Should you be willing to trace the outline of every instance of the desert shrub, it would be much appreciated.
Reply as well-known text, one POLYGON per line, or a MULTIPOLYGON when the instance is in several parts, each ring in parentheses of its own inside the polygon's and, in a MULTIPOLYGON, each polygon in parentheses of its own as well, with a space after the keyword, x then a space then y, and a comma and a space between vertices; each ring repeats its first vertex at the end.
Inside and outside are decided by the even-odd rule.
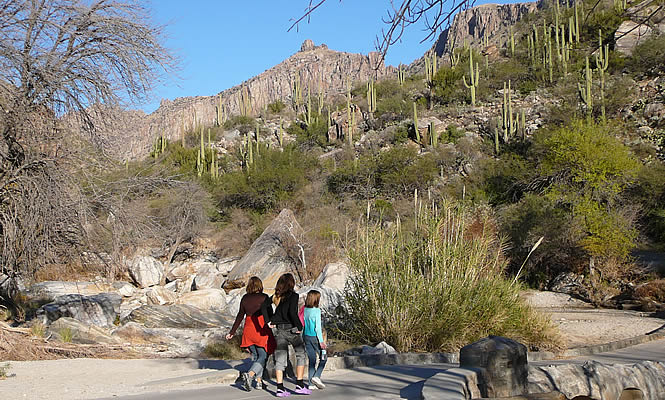
POLYGON ((11 364, 9 363, 5 363, 1 365, 0 366, 0 380, 4 380, 5 379, 9 376, 9 372, 11 369, 11 364))
POLYGON ((71 328, 67 327, 66 327, 59 330, 58 333, 63 343, 71 343, 73 339, 74 335, 74 333, 71 328))
POLYGON ((459 65, 455 68, 447 67, 440 68, 436 73, 433 80, 433 91, 436 101, 442 104, 449 103, 463 98, 463 86, 462 79, 463 73, 459 65))
POLYGON ((401 117, 409 116, 412 112, 413 104, 410 94, 410 89, 416 84, 411 80, 406 80, 402 87, 396 80, 384 80, 375 83, 376 96, 377 100, 376 110, 375 114, 380 118, 386 114, 390 114, 401 117))
POLYGON ((417 151, 409 147, 397 147, 376 155, 363 156, 356 160, 346 162, 327 178, 327 186, 329 191, 337 195, 346 193, 359 198, 372 198, 378 195, 391 196, 396 196, 413 193, 415 189, 425 189, 438 175, 439 168, 433 155, 429 154, 422 156, 418 156, 417 151))
POLYGON ((654 161, 641 167, 637 180, 637 184, 630 188, 630 198, 642 206, 642 214, 640 220, 646 234, 653 240, 661 244, 665 244, 665 165, 661 162, 657 161, 654 161))
POLYGON ((254 130, 256 126, 256 121, 253 117, 240 115, 234 115, 227 120, 224 124, 224 129, 228 130, 233 129, 237 129, 243 134, 254 130))
POLYGON ((281 113, 286 107, 286 105, 283 101, 279 100, 276 101, 268 104, 268 110, 270 113, 277 114, 281 113))
POLYGON ((632 73, 637 76, 657 76, 665 72, 665 63, 662 62, 665 60, 665 35, 653 35, 636 46, 633 50, 632 56, 627 62, 627 66, 632 73))
POLYGON ((296 137, 296 142, 299 146, 303 146, 309 148, 318 146, 322 147, 326 145, 328 141, 327 137, 328 129, 326 121, 326 117, 318 114, 312 115, 312 121, 309 125, 305 123, 293 122, 287 129, 287 133, 296 137))
MULTIPOLYGON (((539 252, 543 257, 531 259, 526 276, 530 283, 540 286, 563 270, 576 270, 589 263, 589 257, 598 260, 612 260, 613 265, 626 261, 637 237, 635 208, 623 199, 626 187, 634 182, 640 164, 632 157, 627 147, 614 137, 608 126, 586 121, 576 121, 569 125, 541 131, 535 136, 533 149, 529 153, 534 165, 522 165, 527 174, 506 180, 517 182, 526 194, 518 203, 504 208, 501 213, 503 230, 510 237, 513 248, 511 252, 513 258, 519 260, 540 235, 546 238, 539 252)), ((495 192, 500 192, 505 183, 496 186, 495 192)), ((602 270, 602 262, 597 263, 598 268, 602 270)), ((499 171, 499 176, 502 180, 504 172, 499 171)))
POLYGON ((541 288, 552 278, 565 271, 576 271, 583 266, 586 254, 581 245, 582 236, 580 231, 575 228, 574 218, 568 209, 558 206, 557 202, 552 199, 536 194, 528 193, 519 202, 502 207, 499 212, 499 218, 502 232, 507 238, 510 244, 509 254, 514 261, 511 266, 514 272, 518 270, 532 247, 541 237, 545 238, 537 250, 529 258, 522 271, 521 276, 530 286, 541 288))
POLYGON ((443 203, 434 208, 425 206, 416 214, 413 231, 405 229, 403 223, 383 229, 379 223, 360 228, 355 242, 347 246, 352 273, 345 295, 348 312, 345 328, 340 330, 353 340, 365 343, 385 340, 399 351, 451 351, 490 334, 511 337, 533 348, 549 348, 556 345, 556 338, 547 320, 530 309, 519 296, 521 286, 503 275, 507 263, 501 253, 502 243, 498 240, 491 218, 485 213, 465 208, 459 204, 443 203))
POLYGON ((294 146, 287 146, 284 150, 269 148, 262 145, 258 154, 254 156, 254 163, 241 170, 237 170, 224 174, 218 182, 214 190, 219 206, 223 213, 234 207, 253 210, 261 213, 271 210, 281 201, 289 198, 306 183, 306 175, 316 170, 318 163, 317 159, 299 150, 294 146))
POLYGON ((225 360, 237 360, 247 358, 247 353, 240 348, 241 336, 239 333, 229 341, 215 342, 210 343, 204 348, 203 352, 207 357, 225 360))

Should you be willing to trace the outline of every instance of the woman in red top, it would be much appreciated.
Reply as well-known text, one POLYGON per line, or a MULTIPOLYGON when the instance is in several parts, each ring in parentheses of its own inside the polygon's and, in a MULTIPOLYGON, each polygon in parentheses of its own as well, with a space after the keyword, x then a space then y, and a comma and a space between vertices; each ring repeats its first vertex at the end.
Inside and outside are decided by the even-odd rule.
POLYGON ((241 300, 239 311, 233 326, 226 338, 228 340, 232 339, 244 316, 245 318, 244 327, 242 337, 241 348, 248 348, 252 355, 252 359, 253 363, 248 372, 242 372, 243 384, 245 390, 252 391, 252 382, 255 377, 258 385, 264 386, 262 382, 262 376, 268 354, 273 354, 275 347, 275 340, 270 329, 265 323, 264 318, 261 312, 261 307, 264 302, 269 301, 269 297, 263 293, 263 283, 258 277, 254 276, 249 279, 246 289, 246 293, 241 300))

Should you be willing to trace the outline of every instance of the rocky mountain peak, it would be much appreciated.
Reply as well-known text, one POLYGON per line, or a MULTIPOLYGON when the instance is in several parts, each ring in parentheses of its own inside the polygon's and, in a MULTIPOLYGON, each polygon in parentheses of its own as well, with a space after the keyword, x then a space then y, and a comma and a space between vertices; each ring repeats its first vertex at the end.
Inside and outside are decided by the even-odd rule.
POLYGON ((440 34, 434 46, 438 57, 449 53, 456 47, 462 46, 466 43, 472 46, 481 44, 484 39, 500 48, 507 39, 508 29, 527 14, 533 12, 538 8, 540 3, 534 2, 524 2, 526 3, 503 4, 483 4, 462 11, 456 14, 451 25, 440 34))

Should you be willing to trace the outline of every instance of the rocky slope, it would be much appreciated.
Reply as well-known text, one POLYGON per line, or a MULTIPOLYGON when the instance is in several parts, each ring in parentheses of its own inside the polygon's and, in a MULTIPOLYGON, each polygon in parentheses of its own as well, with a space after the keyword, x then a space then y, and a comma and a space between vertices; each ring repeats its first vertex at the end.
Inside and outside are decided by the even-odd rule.
POLYGON ((217 123, 217 112, 220 102, 227 115, 239 114, 243 103, 243 97, 248 95, 251 100, 251 114, 256 115, 274 101, 281 100, 288 104, 291 100, 292 85, 297 75, 304 99, 310 90, 313 97, 318 95, 320 82, 325 95, 329 100, 332 96, 345 92, 349 79, 351 83, 377 79, 395 74, 396 68, 384 65, 378 52, 365 55, 331 50, 324 44, 317 46, 310 40, 306 40, 299 51, 279 64, 244 82, 213 96, 202 96, 178 98, 174 100, 162 100, 160 107, 149 116, 135 111, 118 114, 118 123, 112 123, 104 132, 106 147, 112 155, 119 159, 133 159, 143 157, 147 154, 154 139, 163 133, 169 140, 176 140, 181 137, 183 130, 188 130, 197 125, 210 126, 217 123))
POLYGON ((451 25, 440 34, 434 46, 437 55, 442 56, 451 52, 455 47, 459 47, 467 43, 472 46, 480 47, 485 39, 492 45, 502 48, 509 35, 509 27, 521 19, 527 14, 533 12, 539 7, 541 3, 531 2, 524 3, 504 4, 483 4, 460 12, 456 14, 451 25))

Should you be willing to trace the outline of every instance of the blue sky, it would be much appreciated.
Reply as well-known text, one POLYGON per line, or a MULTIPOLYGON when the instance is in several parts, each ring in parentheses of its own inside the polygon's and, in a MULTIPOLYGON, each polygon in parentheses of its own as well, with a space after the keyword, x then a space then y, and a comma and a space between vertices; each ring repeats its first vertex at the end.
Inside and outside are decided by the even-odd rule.
MULTIPOLYGON (((293 19, 301 16, 310 0, 260 0, 246 1, 212 0, 152 0, 151 5, 155 22, 161 24, 168 23, 167 32, 169 37, 166 44, 182 59, 180 79, 156 88, 152 101, 140 107, 147 112, 154 112, 162 98, 172 99, 177 97, 215 94, 259 74, 297 52, 305 39, 311 39, 318 45, 325 42, 330 49, 366 54, 374 49, 375 37, 385 25, 381 21, 391 3, 387 0, 328 0, 314 12, 309 23, 301 23, 298 30, 287 31, 293 19)), ((387 64, 397 65, 401 62, 407 64, 420 57, 434 42, 418 43, 427 35, 423 31, 423 26, 412 26, 400 42, 388 51, 387 64)))

